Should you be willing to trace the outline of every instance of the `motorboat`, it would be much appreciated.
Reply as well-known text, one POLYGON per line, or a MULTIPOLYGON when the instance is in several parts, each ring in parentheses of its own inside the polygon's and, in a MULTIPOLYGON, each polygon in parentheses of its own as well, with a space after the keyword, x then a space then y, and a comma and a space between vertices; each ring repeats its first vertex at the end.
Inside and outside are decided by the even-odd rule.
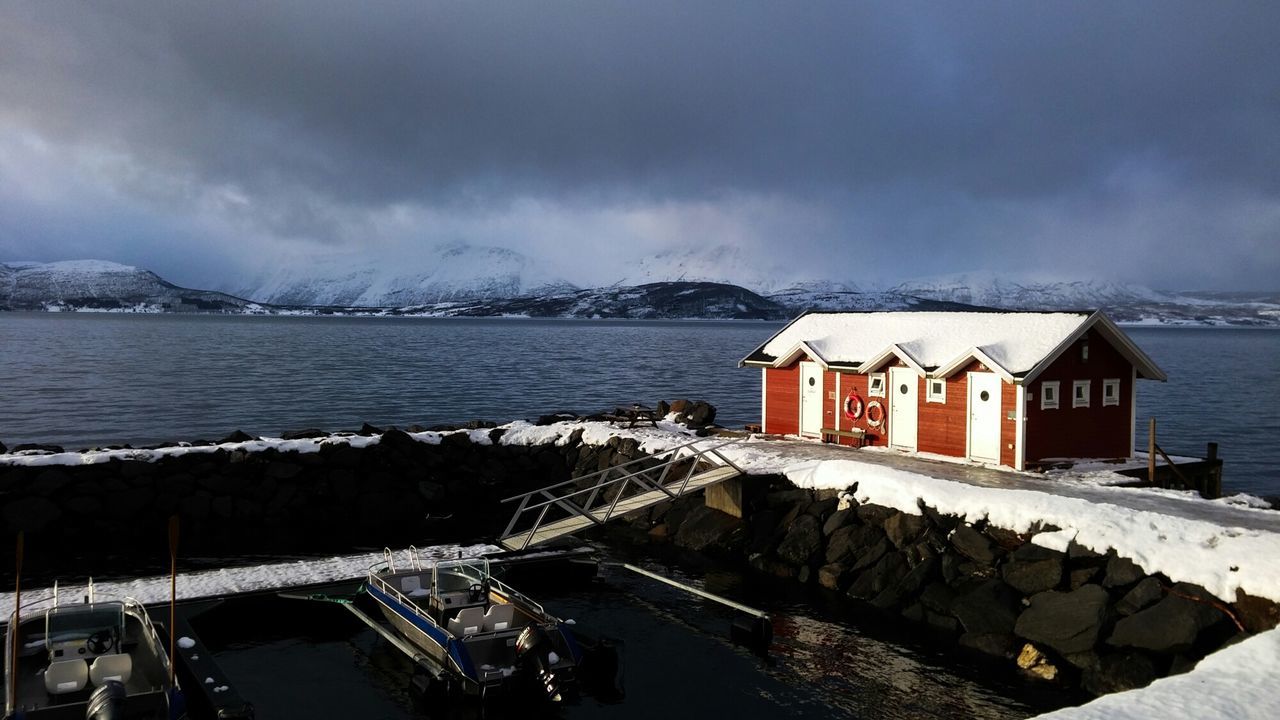
POLYGON ((184 704, 172 673, 169 655, 144 607, 134 599, 97 600, 91 582, 83 603, 59 603, 56 585, 51 599, 53 605, 42 610, 26 608, 10 617, 6 639, 5 684, 5 717, 32 720, 53 720, 64 718, 79 720, 167 719, 182 717, 184 704))
POLYGON ((468 694, 485 695, 496 690, 512 694, 528 690, 556 702, 573 682, 583 654, 568 624, 548 613, 542 606, 491 575, 487 558, 444 560, 425 566, 418 552, 411 550, 408 566, 398 569, 389 551, 384 552, 384 561, 371 567, 363 590, 376 601, 392 628, 440 668, 444 678, 468 694))

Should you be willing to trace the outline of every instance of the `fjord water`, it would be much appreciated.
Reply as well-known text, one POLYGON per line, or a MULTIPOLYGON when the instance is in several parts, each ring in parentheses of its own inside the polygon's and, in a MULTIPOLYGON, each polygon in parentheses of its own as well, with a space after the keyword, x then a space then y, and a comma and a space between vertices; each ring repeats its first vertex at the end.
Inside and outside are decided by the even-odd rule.
MULTIPOLYGON (((737 368, 736 363, 781 326, 770 322, 276 317, 26 313, 0 313, 0 440, 7 444, 50 443, 71 447, 220 438, 237 428, 258 436, 305 428, 357 429, 363 421, 382 426, 531 418, 557 410, 596 412, 619 405, 685 397, 708 400, 719 408, 718 422, 733 427, 759 420, 760 371, 737 368)), ((1140 327, 1127 332, 1169 374, 1169 383, 1139 383, 1138 447, 1145 446, 1146 417, 1157 416, 1159 444, 1172 454, 1203 455, 1206 441, 1220 442, 1226 492, 1280 493, 1280 330, 1140 327)))

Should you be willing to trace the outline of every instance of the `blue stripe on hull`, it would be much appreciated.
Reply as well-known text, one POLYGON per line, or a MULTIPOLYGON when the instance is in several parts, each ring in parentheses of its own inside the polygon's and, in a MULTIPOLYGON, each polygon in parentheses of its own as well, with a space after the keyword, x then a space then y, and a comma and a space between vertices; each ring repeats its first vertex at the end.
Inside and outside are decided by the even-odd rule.
POLYGON ((373 597, 423 633, 427 637, 443 649, 453 661, 458 669, 466 678, 478 683, 478 678, 472 662, 462 643, 454 639, 440 627, 428 621, 396 599, 372 585, 366 583, 366 589, 373 597))

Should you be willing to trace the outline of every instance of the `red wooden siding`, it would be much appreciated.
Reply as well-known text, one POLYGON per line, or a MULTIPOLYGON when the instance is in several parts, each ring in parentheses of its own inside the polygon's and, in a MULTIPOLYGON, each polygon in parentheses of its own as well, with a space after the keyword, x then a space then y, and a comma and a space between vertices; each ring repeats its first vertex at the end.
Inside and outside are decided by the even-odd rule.
POLYGON ((765 430, 772 434, 799 434, 799 366, 797 362, 785 368, 766 368, 766 410, 765 430))
POLYGON ((1000 436, 1001 440, 1000 453, 1000 465, 1014 467, 1016 460, 1016 446, 1017 424, 1016 413, 1017 387, 1012 383, 1002 381, 1001 410, 1000 420, 1001 424, 1000 436))
POLYGON ((967 374, 969 367, 946 379, 946 404, 926 401, 927 382, 922 378, 919 390, 920 403, 919 408, 918 451, 965 458, 967 441, 967 374))
POLYGON ((1127 457, 1130 451, 1133 386, 1132 365, 1111 345, 1091 329, 1086 335, 1089 346, 1089 360, 1083 361, 1079 340, 1026 388, 1026 462, 1054 457, 1127 457), (1041 385, 1043 381, 1059 381, 1059 405, 1057 409, 1041 410, 1041 385), (1089 408, 1072 408, 1072 381, 1091 379, 1089 408), (1119 404, 1103 407, 1103 380, 1117 377, 1120 381, 1119 404))

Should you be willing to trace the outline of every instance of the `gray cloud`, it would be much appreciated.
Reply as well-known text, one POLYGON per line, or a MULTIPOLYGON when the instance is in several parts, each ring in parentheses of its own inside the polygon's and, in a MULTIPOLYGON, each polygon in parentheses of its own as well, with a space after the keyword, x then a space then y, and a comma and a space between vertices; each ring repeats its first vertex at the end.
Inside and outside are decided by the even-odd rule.
POLYGON ((975 268, 1050 267, 1072 275, 1100 270, 1159 286, 1273 285, 1280 268, 1280 41, 1280 5, 1273 3, 744 3, 740 2, 328 3, 277 0, 271 3, 21 3, 0 8, 0 173, 9 185, 0 191, 0 252, 11 256, 80 255, 88 242, 144 265, 153 255, 194 280, 235 270, 247 253, 292 242, 348 247, 462 239, 504 244, 542 255, 596 258, 564 271, 581 282, 613 256, 704 241, 744 242, 766 254, 781 241, 818 276, 868 271, 902 277, 975 268), (1237 266, 1205 269, 1201 260, 1208 245, 1237 266), (897 247, 921 247, 904 267, 897 247), (384 222, 395 211, 420 223, 384 222), (734 218, 755 207, 750 228, 734 218))

